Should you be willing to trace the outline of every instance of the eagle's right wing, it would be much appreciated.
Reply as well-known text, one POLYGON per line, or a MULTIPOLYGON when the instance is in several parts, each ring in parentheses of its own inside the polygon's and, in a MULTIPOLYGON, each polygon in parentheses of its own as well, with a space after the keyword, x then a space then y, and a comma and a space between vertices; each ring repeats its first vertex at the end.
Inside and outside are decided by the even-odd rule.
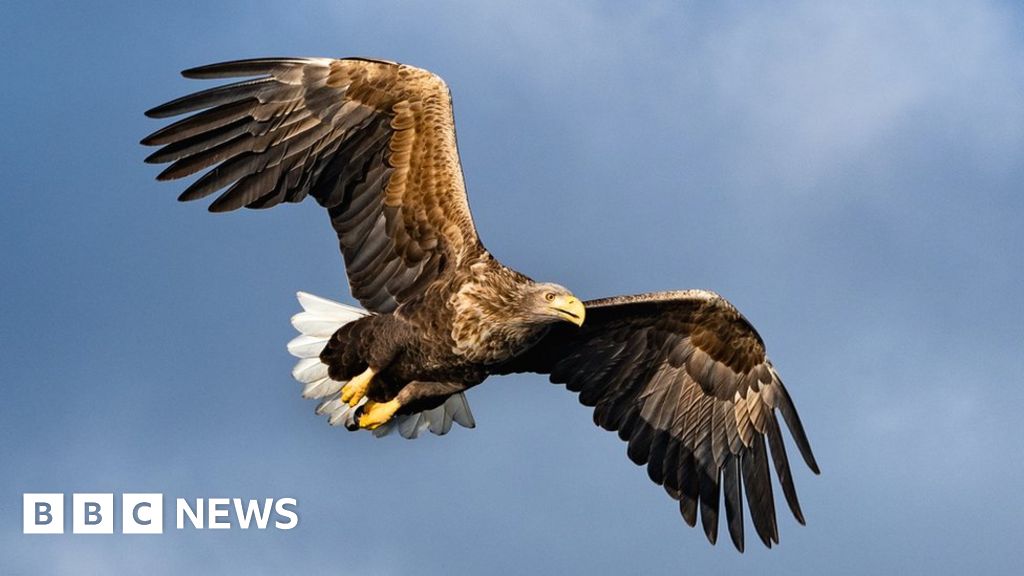
POLYGON ((527 353, 504 366, 499 372, 538 372, 578 393, 581 404, 594 407, 594 422, 628 442, 627 456, 638 465, 646 465, 649 476, 679 502, 681 515, 693 527, 699 512, 705 532, 712 544, 717 540, 720 495, 724 492, 725 513, 731 538, 738 549, 743 550, 743 494, 744 490, 755 530, 767 547, 779 541, 769 468, 768 449, 786 500, 796 519, 804 523, 776 414, 780 413, 807 465, 817 474, 818 468, 799 417, 778 374, 766 356, 763 342, 748 321, 723 297, 707 291, 693 290, 616 297, 586 302, 586 320, 581 328, 563 323, 556 326, 527 353))
POLYGON ((426 287, 482 250, 469 210, 458 153, 449 91, 440 77, 415 67, 364 59, 274 58, 226 62, 183 71, 185 77, 201 79, 239 77, 253 78, 188 95, 147 111, 148 116, 159 118, 191 114, 143 139, 142 144, 161 146, 146 162, 171 164, 157 178, 168 181, 206 170, 178 199, 185 201, 203 198, 228 187, 210 206, 211 212, 230 211, 241 207, 264 208, 283 202, 299 202, 309 194, 328 210, 340 242, 353 295, 369 310, 386 314, 419 295, 426 287))

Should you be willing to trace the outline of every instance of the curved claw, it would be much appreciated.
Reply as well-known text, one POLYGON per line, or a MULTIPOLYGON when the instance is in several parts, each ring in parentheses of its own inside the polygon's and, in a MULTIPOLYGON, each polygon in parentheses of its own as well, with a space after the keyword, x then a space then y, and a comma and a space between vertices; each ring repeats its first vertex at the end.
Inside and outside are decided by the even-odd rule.
POLYGON ((362 415, 365 404, 363 404, 355 408, 351 418, 345 422, 345 426, 348 431, 357 431, 360 427, 359 422, 362 415))

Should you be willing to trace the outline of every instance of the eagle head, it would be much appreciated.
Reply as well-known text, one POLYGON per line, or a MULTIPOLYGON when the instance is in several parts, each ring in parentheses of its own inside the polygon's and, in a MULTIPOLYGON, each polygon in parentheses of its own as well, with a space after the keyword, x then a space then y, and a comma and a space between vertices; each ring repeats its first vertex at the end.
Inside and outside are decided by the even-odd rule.
POLYGON ((585 309, 583 303, 564 287, 553 283, 538 283, 531 285, 524 295, 521 301, 521 308, 534 322, 549 323, 560 321, 566 321, 579 326, 583 324, 585 316, 585 309))

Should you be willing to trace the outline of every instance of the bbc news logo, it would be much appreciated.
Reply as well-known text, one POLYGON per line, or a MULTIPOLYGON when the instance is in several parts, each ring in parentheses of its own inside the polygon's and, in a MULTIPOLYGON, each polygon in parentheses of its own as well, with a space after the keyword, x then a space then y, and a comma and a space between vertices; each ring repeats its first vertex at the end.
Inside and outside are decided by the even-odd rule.
MULTIPOLYGON (((265 498, 261 500, 234 498, 200 498, 194 499, 176 498, 175 503, 175 526, 177 530, 191 529, 248 529, 252 527, 262 530, 272 527, 281 530, 290 530, 298 525, 297 501, 293 498, 265 498)), ((122 493, 120 500, 120 533, 125 534, 162 534, 164 530, 164 499, 162 493, 122 493)), ((115 495, 111 493, 73 493, 71 500, 71 525, 73 534, 113 534, 115 527, 115 495)), ((63 534, 65 530, 65 495, 61 493, 24 493, 23 498, 23 534, 63 534)))

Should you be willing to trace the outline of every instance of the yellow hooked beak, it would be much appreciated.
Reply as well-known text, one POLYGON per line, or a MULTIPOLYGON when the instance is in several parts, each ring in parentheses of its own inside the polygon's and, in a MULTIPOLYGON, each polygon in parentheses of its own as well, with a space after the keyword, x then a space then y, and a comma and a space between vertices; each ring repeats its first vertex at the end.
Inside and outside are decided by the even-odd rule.
POLYGON ((559 317, 578 326, 583 324, 585 317, 585 309, 583 303, 573 296, 569 295, 556 295, 549 303, 549 308, 559 317))

